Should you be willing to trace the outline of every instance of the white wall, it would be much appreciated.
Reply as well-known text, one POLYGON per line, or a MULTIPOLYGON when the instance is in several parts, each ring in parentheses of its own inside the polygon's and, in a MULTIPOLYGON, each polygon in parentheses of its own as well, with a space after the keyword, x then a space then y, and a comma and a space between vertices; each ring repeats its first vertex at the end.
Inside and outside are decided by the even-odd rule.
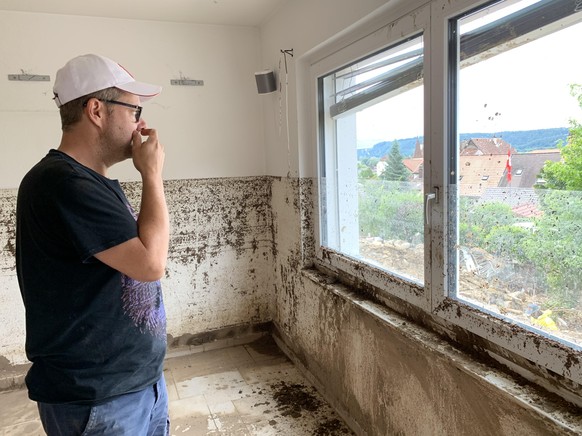
MULTIPOLYGON (((264 96, 264 120, 267 149, 267 175, 286 176, 290 170, 292 176, 315 177, 313 154, 309 153, 301 164, 303 170, 299 172, 302 147, 313 148, 315 144, 301 144, 300 131, 302 127, 298 122, 297 80, 296 67, 300 59, 329 39, 339 34, 380 7, 388 4, 399 3, 399 0, 293 0, 285 3, 270 20, 261 26, 261 44, 263 67, 273 69, 279 73, 279 64, 282 58, 281 49, 294 49, 294 58, 287 57, 288 71, 289 145, 287 141, 285 74, 284 65, 281 74, 275 74, 281 78, 283 89, 281 93, 277 92, 264 96), (288 147, 290 151, 290 165, 288 159, 288 147), (281 106, 283 116, 279 116, 281 106)), ((300 110, 306 110, 299 104, 300 110)))
MULTIPOLYGON (((162 85, 164 89, 161 95, 145 105, 144 117, 150 126, 158 129, 166 150, 165 179, 247 176, 265 175, 265 157, 261 110, 261 99, 256 90, 254 72, 261 69, 258 28, 249 27, 200 25, 0 11, 0 151, 0 188, 15 188, 27 170, 43 156, 49 148, 57 147, 60 139, 60 121, 57 108, 52 100, 52 86, 57 69, 74 56, 91 52, 107 56, 121 63, 139 80, 162 85), (22 73, 50 75, 51 82, 16 82, 7 80, 7 74, 22 73), (170 80, 182 77, 204 80, 204 87, 186 87, 170 86, 170 80)), ((138 175, 129 161, 112 168, 110 176, 126 180, 136 180, 138 175)))

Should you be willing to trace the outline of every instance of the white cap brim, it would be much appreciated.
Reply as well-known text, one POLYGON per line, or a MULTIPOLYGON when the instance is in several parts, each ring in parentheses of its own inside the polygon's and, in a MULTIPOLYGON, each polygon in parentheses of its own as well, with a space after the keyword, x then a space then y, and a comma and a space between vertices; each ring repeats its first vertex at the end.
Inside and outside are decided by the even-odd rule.
POLYGON ((123 84, 118 84, 114 87, 130 93, 139 97, 141 102, 144 102, 160 94, 162 87, 141 82, 134 81, 123 84))

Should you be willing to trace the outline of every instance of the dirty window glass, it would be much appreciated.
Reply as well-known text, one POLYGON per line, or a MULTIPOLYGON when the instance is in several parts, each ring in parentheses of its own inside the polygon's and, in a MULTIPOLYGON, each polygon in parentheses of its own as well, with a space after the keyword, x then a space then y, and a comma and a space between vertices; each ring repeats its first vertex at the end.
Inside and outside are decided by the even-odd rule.
POLYGON ((453 267, 449 272, 456 282, 450 295, 546 335, 580 346, 582 341, 582 58, 572 50, 582 39, 582 13, 570 2, 511 1, 498 3, 475 11, 451 22, 450 31, 451 39, 456 46, 456 83, 458 94, 452 105, 456 143, 452 145, 449 176, 450 237, 457 241, 450 254, 453 267))
POLYGON ((416 36, 365 59, 360 60, 319 79, 321 165, 320 174, 322 245, 414 282, 422 284, 424 280, 423 169, 423 37, 416 36))

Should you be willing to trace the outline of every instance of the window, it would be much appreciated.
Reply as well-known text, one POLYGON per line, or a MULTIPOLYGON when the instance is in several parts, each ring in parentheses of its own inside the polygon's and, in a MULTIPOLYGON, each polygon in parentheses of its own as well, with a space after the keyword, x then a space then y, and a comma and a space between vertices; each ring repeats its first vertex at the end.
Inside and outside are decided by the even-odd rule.
MULTIPOLYGON (((579 103, 571 93, 571 86, 582 83, 582 63, 570 55, 569 44, 582 38, 582 15, 571 8, 559 7, 573 2, 538 2, 530 1, 502 2, 470 11, 450 20, 452 79, 457 86, 450 91, 458 96, 449 116, 455 121, 451 134, 450 182, 453 194, 449 200, 450 238, 456 242, 448 256, 456 266, 456 282, 449 283, 449 295, 491 313, 508 318, 531 330, 582 347, 582 238, 579 229, 582 224, 582 193, 576 189, 532 189, 545 164, 539 157, 542 151, 556 149, 554 137, 539 141, 532 153, 523 141, 510 142, 511 132, 536 131, 539 137, 546 130, 567 127, 570 119, 582 122, 579 103), (483 154, 492 157, 486 165, 498 165, 497 186, 489 186, 474 196, 477 190, 455 179, 457 162, 464 154, 462 138, 472 136, 481 131, 480 138, 471 137, 471 141, 483 154), (529 185, 511 178, 511 162, 519 159, 531 174, 529 185)), ((571 140, 564 128, 563 144, 571 140)), ((524 175, 520 168, 514 175, 524 175)))
POLYGON ((323 245, 410 280, 422 283, 424 274, 422 165, 423 99, 422 73, 423 63, 423 37, 416 36, 346 66, 320 79, 320 111, 325 115, 322 127, 325 138, 323 174, 321 178, 322 204, 326 212, 323 228, 322 241, 323 245))
POLYGON ((582 6, 576 1, 505 0, 488 3, 476 0, 454 0, 439 3, 434 1, 392 22, 389 13, 366 33, 355 31, 351 43, 331 47, 307 67, 310 79, 316 84, 319 197, 317 206, 320 224, 316 254, 321 265, 350 275, 429 313, 437 324, 486 339, 481 346, 491 355, 514 367, 522 367, 524 374, 553 375, 566 391, 582 382, 582 260, 582 181, 564 180, 560 167, 582 155, 582 57, 572 55, 571 46, 582 39, 582 6))

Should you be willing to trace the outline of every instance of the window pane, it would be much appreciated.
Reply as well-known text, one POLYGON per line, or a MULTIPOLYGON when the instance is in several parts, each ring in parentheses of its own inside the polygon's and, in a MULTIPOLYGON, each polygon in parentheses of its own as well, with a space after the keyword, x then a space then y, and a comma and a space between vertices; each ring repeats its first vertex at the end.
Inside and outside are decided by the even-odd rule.
POLYGON ((456 208, 452 229, 458 242, 453 258, 457 264, 457 297, 485 309, 557 338, 582 346, 582 137, 582 60, 573 54, 571 46, 582 40, 582 13, 571 9, 572 2, 510 1, 474 12, 453 23, 459 46, 457 117, 458 144, 451 174, 456 182, 456 208))
POLYGON ((423 97, 422 74, 423 46, 422 37, 415 37, 401 44, 359 61, 320 79, 320 122, 323 162, 321 186, 322 245, 418 283, 424 283, 423 205, 423 97))

